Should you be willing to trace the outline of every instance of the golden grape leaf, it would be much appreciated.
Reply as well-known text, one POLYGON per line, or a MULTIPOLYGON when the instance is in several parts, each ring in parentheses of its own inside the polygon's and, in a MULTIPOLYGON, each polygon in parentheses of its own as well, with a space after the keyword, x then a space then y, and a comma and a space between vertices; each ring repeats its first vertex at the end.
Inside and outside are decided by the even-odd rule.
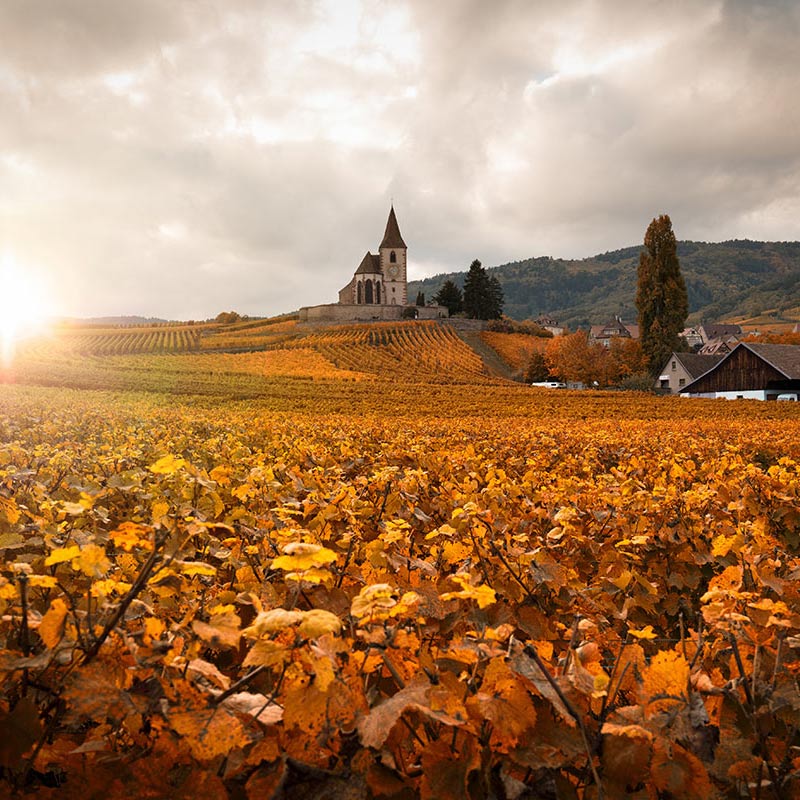
POLYGON ((189 746, 194 757, 200 761, 209 761, 217 756, 226 754, 247 743, 247 735, 239 719, 232 713, 221 706, 208 709, 204 708, 185 710, 170 710, 169 723, 173 730, 180 734, 189 746))
POLYGON ((149 471, 155 474, 166 475, 171 475, 183 468, 187 463, 185 459, 176 457, 172 455, 166 455, 148 467, 149 471))
POLYGON ((38 629, 38 633, 45 646, 51 649, 57 646, 64 634, 66 620, 68 612, 67 604, 60 598, 56 598, 51 602, 50 607, 42 619, 38 629))
POLYGON ((475 585, 471 583, 471 576, 466 574, 451 575, 449 579, 462 587, 459 591, 445 593, 439 596, 443 601, 454 599, 474 599, 478 604, 479 608, 483 609, 496 602, 496 593, 492 588, 483 584, 475 585))
POLYGON ((299 631, 302 635, 312 639, 330 633, 337 633, 341 630, 342 624, 340 619, 334 614, 323 609, 313 609, 302 613, 302 618, 299 625, 299 631))
POLYGON ((74 558, 79 557, 81 551, 79 546, 75 545, 64 548, 55 548, 45 560, 44 565, 47 566, 55 565, 66 561, 70 561, 74 558))
POLYGON ((213 615, 208 623, 195 619, 192 623, 193 630, 199 637, 216 649, 230 649, 238 646, 241 633, 240 629, 241 619, 234 613, 229 613, 213 615))
POLYGON ((642 690, 643 702, 648 703, 647 710, 649 715, 661 710, 666 710, 673 706, 676 700, 666 699, 659 699, 654 702, 650 702, 652 698, 667 695, 677 699, 684 698, 687 690, 690 671, 688 663, 684 657, 674 651, 661 651, 653 657, 649 666, 644 670, 642 690))
POLYGON ((111 563, 108 559, 104 548, 91 543, 83 546, 78 557, 72 560, 72 565, 73 569, 78 569, 90 578, 102 578, 111 567, 111 563))
POLYGON ((319 545, 302 542, 293 542, 283 548, 284 555, 275 558, 272 562, 272 568, 277 569, 296 571, 302 571, 321 566, 336 561, 336 554, 332 551, 319 545))
POLYGON ((10 524, 16 524, 21 516, 21 512, 14 499, 0 495, 0 517, 10 524))
POLYGON ((433 720, 452 726, 462 726, 464 722, 442 711, 435 711, 431 707, 428 695, 431 685, 425 678, 418 678, 392 696, 370 710, 369 714, 358 723, 358 729, 361 741, 364 746, 379 749, 387 739, 394 725, 408 708, 419 711, 433 720))
POLYGON ((640 629, 629 628, 628 633, 635 638, 641 640, 648 640, 657 638, 657 635, 654 631, 652 625, 647 625, 640 629))

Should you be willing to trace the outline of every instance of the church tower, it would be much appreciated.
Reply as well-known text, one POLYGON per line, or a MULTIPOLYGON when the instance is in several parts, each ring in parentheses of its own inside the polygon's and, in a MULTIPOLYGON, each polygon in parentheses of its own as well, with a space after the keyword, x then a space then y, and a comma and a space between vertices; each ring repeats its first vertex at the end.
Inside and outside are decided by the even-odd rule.
POLYGON ((394 210, 392 205, 389 214, 383 239, 379 248, 380 269, 383 275, 384 289, 383 305, 407 305, 407 247, 400 233, 394 210))

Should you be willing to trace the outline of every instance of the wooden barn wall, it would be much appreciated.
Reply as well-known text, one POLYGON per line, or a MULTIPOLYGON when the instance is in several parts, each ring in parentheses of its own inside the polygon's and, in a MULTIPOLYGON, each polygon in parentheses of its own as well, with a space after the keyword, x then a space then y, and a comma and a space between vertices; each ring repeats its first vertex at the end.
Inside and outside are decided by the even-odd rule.
POLYGON ((742 347, 721 363, 695 386, 692 391, 698 393, 730 391, 737 391, 758 390, 766 388, 772 382, 781 382, 786 380, 782 374, 747 349, 742 347))

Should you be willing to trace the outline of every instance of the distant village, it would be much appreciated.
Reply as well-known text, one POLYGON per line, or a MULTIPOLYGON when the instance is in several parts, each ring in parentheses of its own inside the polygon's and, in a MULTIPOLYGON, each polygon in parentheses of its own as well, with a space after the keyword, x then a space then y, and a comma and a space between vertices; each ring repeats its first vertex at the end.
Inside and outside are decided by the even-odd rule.
MULTIPOLYGON (((688 352, 673 352, 655 378, 652 388, 664 394, 678 394, 689 397, 771 400, 797 402, 800 397, 800 345, 742 341, 746 336, 738 324, 710 323, 685 328, 682 333, 688 352)), ((446 320, 455 323, 444 304, 420 301, 408 303, 407 249, 392 205, 377 254, 367 251, 347 284, 341 289, 336 303, 304 307, 298 312, 300 322, 313 323, 388 321, 406 319, 446 320)), ((590 326, 588 343, 611 349, 614 342, 639 341, 639 326, 615 317, 605 324, 590 326)), ((532 321, 534 325, 552 337, 562 336, 567 330, 558 321, 545 314, 532 321)), ((559 388, 568 384, 557 381, 540 381, 538 385, 559 388)), ((792 332, 800 333, 800 322, 792 332)))

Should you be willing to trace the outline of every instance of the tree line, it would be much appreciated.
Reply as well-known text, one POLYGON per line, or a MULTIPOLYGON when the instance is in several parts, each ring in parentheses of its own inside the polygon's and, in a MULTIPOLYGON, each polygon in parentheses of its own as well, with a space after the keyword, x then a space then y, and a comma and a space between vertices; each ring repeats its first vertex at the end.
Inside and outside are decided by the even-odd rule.
POLYGON ((450 316, 462 314, 467 318, 484 320, 501 319, 504 305, 504 295, 502 287, 497 277, 488 273, 477 258, 472 263, 465 279, 463 291, 450 279, 446 280, 434 297, 436 303, 447 308, 450 316))

